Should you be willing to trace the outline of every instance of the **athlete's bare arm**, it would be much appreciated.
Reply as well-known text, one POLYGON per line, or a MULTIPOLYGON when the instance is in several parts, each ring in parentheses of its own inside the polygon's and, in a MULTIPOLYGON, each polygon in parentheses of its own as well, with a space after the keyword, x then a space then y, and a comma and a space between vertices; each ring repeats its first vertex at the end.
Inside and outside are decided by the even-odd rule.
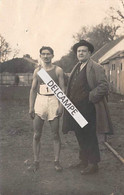
POLYGON ((33 76, 32 86, 31 87, 29 99, 29 113, 32 119, 34 119, 35 115, 34 106, 37 93, 37 88, 38 82, 37 77, 37 73, 39 70, 39 68, 35 69, 33 76))
POLYGON ((64 79, 64 75, 63 70, 59 67, 56 68, 56 72, 59 82, 59 86, 63 92, 65 92, 64 79))

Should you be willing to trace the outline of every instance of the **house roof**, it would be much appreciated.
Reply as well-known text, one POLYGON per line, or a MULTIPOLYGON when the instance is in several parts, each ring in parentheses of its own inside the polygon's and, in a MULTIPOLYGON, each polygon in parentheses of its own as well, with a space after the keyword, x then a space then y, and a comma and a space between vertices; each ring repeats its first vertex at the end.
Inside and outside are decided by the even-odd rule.
POLYGON ((27 60, 23 58, 14 58, 14 59, 1 63, 0 64, 0 73, 4 72, 17 73, 22 73, 33 72, 35 67, 35 62, 33 63, 32 61, 32 63, 27 60))
POLYGON ((102 64, 107 64, 110 60, 122 57, 124 57, 124 50, 120 50, 122 51, 119 51, 112 55, 111 56, 101 63, 102 64))
POLYGON ((91 58, 95 61, 98 62, 101 57, 103 56, 110 50, 115 46, 121 41, 124 39, 124 36, 121 37, 113 41, 111 41, 108 43, 107 43, 94 54, 93 54, 91 58))

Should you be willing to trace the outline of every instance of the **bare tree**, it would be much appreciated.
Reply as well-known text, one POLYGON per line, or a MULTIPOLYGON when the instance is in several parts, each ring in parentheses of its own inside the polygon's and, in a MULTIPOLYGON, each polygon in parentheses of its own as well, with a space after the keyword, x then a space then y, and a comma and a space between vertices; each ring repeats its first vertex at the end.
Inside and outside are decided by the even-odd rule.
POLYGON ((3 62, 7 60, 8 59, 8 55, 11 51, 11 48, 10 48, 8 43, 6 41, 2 35, 0 35, 0 62, 3 62))
MULTIPOLYGON (((20 51, 20 50, 21 49, 17 48, 13 50, 13 58, 16 58, 20 51)), ((17 45, 18 47, 18 44, 17 45)))
POLYGON ((119 0, 119 2, 118 7, 114 8, 116 7, 110 7, 110 15, 113 21, 117 21, 121 23, 122 24, 124 24, 124 0, 119 0))
POLYGON ((74 36, 73 37, 75 40, 80 41, 81 39, 85 39, 91 42, 94 46, 96 51, 102 47, 102 46, 108 42, 113 40, 119 37, 117 35, 117 30, 121 27, 119 26, 114 26, 106 24, 100 23, 102 24, 100 24, 96 26, 91 28, 85 27, 82 28, 81 31, 74 36))

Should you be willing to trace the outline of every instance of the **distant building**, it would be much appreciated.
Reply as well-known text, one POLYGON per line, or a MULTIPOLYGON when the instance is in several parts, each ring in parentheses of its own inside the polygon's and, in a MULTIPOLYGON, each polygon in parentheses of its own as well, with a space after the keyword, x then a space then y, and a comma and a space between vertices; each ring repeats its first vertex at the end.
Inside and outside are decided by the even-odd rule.
POLYGON ((102 62, 103 67, 104 66, 107 77, 110 83, 111 90, 114 92, 121 93, 119 94, 124 94, 124 50, 122 51, 120 51, 116 53, 106 60, 107 61, 102 62))
POLYGON ((124 95, 124 37, 120 37, 119 39, 112 41, 107 44, 106 44, 92 56, 92 59, 100 63, 104 67, 108 80, 110 83, 110 87, 111 91, 124 95))
POLYGON ((1 63, 0 64, 0 85, 18 85, 27 86, 31 85, 32 81, 32 78, 33 72, 35 68, 36 63, 31 61, 31 62, 23 58, 17 58, 1 63), (17 82, 18 80, 18 84, 17 82))

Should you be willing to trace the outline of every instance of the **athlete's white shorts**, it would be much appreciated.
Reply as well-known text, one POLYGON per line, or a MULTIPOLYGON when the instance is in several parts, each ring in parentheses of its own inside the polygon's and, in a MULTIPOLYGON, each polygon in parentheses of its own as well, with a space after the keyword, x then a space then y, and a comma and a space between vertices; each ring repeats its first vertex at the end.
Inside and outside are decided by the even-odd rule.
POLYGON ((37 94, 37 95, 34 108, 35 109, 35 113, 43 120, 52 120, 57 117, 58 117, 57 112, 59 106, 59 102, 57 98, 56 99, 55 95, 48 96, 37 94))

